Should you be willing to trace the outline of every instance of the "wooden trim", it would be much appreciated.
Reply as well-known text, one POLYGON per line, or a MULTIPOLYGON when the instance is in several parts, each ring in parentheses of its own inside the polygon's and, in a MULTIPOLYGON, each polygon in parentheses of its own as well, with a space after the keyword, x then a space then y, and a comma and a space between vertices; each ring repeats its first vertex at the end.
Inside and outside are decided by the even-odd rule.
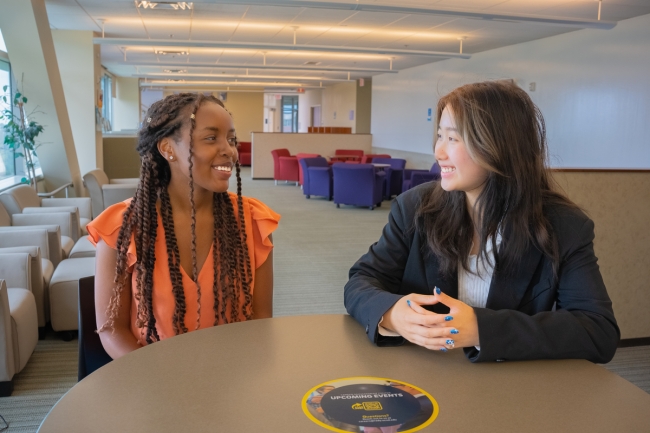
POLYGON ((601 169, 579 168, 551 168, 551 171, 556 172, 617 172, 636 173, 641 172, 646 173, 650 173, 650 169, 628 169, 624 168, 614 169, 601 169))
POLYGON ((644 338, 639 338, 621 339, 616 347, 620 348, 629 347, 643 346, 650 345, 650 337, 642 337, 644 338))

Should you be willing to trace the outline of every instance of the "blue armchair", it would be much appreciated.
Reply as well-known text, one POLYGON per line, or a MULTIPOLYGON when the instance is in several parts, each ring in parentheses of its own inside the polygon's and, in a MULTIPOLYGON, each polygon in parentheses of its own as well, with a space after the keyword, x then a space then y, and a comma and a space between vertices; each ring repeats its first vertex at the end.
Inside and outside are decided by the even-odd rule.
POLYGON ((327 197, 328 200, 332 200, 333 192, 332 170, 325 158, 321 157, 315 157, 311 158, 303 158, 299 160, 303 174, 303 192, 308 200, 311 195, 327 197))
POLYGON ((377 206, 381 206, 383 191, 383 186, 385 179, 385 173, 377 170, 373 164, 353 164, 337 163, 332 166, 333 171, 334 189, 334 201, 338 208, 342 204, 361 206, 365 206, 372 210, 377 206))
POLYGON ((394 158, 374 158, 372 163, 383 164, 388 164, 391 166, 385 169, 386 177, 384 188, 384 198, 389 201, 394 196, 398 195, 402 192, 403 172, 405 168, 406 160, 394 158))
POLYGON ((404 192, 420 184, 431 181, 435 181, 440 179, 440 167, 437 163, 434 163, 429 171, 425 170, 405 169, 403 173, 402 192, 404 192))

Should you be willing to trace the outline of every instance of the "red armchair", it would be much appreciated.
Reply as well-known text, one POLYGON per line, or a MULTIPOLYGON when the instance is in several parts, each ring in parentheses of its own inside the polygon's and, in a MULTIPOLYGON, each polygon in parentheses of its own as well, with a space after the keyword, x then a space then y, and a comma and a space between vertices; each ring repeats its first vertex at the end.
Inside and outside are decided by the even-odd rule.
POLYGON ((274 177, 276 186, 278 181, 279 180, 295 182, 298 186, 299 178, 299 171, 298 167, 299 165, 296 156, 291 156, 289 151, 286 149, 276 149, 271 151, 274 161, 274 177))
POLYGON ((387 154, 365 154, 361 157, 361 161, 356 160, 352 160, 344 161, 347 163, 361 164, 372 163, 374 158, 391 158, 391 156, 387 154))
POLYGON ((336 148, 334 157, 330 158, 330 163, 339 162, 344 162, 352 160, 353 161, 358 161, 365 155, 363 150, 338 149, 336 148))
POLYGON ((239 147, 238 145, 239 161, 241 166, 251 166, 251 142, 238 142, 239 147))

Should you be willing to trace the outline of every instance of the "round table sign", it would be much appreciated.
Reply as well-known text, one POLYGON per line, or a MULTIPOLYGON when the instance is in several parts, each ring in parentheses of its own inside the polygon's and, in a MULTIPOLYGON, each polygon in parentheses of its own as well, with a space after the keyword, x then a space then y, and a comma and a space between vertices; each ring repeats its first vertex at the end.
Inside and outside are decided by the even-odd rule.
POLYGON ((303 412, 314 422, 327 429, 338 432, 415 432, 432 423, 438 415, 439 409, 436 400, 425 391, 413 385, 397 380, 374 377, 353 377, 333 380, 318 385, 307 392, 302 401, 303 412))

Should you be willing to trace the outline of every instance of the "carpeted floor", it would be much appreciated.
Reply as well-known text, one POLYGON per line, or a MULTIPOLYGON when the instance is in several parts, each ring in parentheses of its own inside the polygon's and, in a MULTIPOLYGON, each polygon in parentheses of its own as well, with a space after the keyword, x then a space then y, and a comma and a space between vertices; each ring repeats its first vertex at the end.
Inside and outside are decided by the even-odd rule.
MULTIPOLYGON (((372 210, 343 206, 338 210, 333 203, 320 198, 305 199, 299 187, 283 184, 274 186, 272 181, 250 181, 248 169, 243 172, 243 189, 245 195, 260 199, 282 215, 280 226, 274 234, 274 316, 344 313, 342 298, 349 268, 379 237, 388 215, 390 204, 385 201, 382 207, 372 210)), ((0 413, 11 426, 6 432, 17 433, 35 432, 50 409, 63 394, 76 383, 77 367, 77 341, 64 342, 51 333, 45 340, 40 341, 26 368, 15 379, 15 391, 11 397, 0 398, 0 413)), ((613 361, 604 367, 614 372, 650 393, 650 346, 619 349, 613 361)))

